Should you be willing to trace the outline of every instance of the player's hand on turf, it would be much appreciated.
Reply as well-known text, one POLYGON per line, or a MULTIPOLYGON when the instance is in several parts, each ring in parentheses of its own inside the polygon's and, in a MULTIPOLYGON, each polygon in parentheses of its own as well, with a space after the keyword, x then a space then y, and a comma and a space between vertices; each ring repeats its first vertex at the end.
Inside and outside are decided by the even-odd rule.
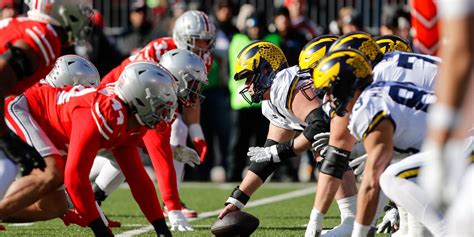
POLYGON ((382 221, 378 226, 377 224, 377 233, 392 233, 399 229, 399 216, 398 209, 394 206, 390 206, 386 211, 382 221))
POLYGON ((315 141, 312 144, 312 149, 317 152, 318 150, 319 152, 319 154, 324 154, 329 142, 329 138, 330 134, 329 132, 325 133, 320 133, 315 135, 314 138, 315 141))
POLYGON ((43 158, 35 149, 20 139, 16 134, 9 130, 4 136, 0 136, 0 148, 5 154, 11 160, 19 165, 21 173, 24 176, 30 174, 33 169, 38 168, 44 171, 46 164, 43 158))
POLYGON ((362 174, 364 170, 365 164, 365 162, 367 158, 367 154, 360 156, 356 158, 349 162, 349 166, 353 169, 354 175, 358 176, 362 174))
POLYGON ((180 210, 173 210, 168 212, 168 216, 170 223, 172 232, 173 231, 193 231, 193 229, 185 217, 180 210))
POLYGON ((309 221, 307 225, 305 233, 305 237, 319 237, 321 233, 321 230, 317 230, 317 228, 316 221, 310 220, 309 221))
POLYGON ((206 140, 205 140, 201 138, 195 138, 193 142, 195 148, 198 153, 200 158, 200 162, 204 162, 206 155, 208 151, 208 146, 206 140))
POLYGON ((237 211, 240 209, 235 206, 236 205, 231 204, 227 204, 225 208, 222 210, 218 216, 219 219, 221 219, 226 215, 231 212, 237 211))
POLYGON ((272 145, 274 146, 266 147, 250 147, 247 153, 247 155, 250 159, 250 161, 253 161, 258 163, 271 161, 276 163, 281 161, 279 157, 277 149, 277 145, 272 145))
POLYGON ((173 149, 173 155, 174 159, 180 162, 190 165, 191 167, 195 167, 195 165, 199 165, 200 163, 200 158, 197 152, 194 150, 188 147, 184 146, 179 146, 179 145, 173 149))

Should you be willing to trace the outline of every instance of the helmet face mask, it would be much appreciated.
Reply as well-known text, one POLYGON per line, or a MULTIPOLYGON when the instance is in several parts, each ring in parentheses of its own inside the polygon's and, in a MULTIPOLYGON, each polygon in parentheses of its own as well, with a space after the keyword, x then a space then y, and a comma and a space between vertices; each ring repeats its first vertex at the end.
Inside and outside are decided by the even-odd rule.
POLYGON ((202 91, 203 87, 208 84, 208 81, 206 71, 206 67, 202 60, 195 54, 188 50, 180 49, 175 49, 167 52, 161 57, 160 64, 172 74, 176 80, 178 87, 178 96, 183 105, 187 107, 201 103, 204 98, 202 91))

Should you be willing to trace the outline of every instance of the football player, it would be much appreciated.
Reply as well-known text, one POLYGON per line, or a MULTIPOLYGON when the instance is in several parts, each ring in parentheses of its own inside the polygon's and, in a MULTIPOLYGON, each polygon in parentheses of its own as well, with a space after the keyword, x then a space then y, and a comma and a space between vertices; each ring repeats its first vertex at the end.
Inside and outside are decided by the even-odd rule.
MULTIPOLYGON (((202 98, 199 93, 202 83, 207 83, 206 67, 201 59, 195 54, 187 50, 181 49, 174 49, 165 53, 161 58, 160 64, 174 75, 178 82, 178 99, 183 103, 195 103, 202 98)), ((106 154, 102 153, 96 160, 94 164, 95 173, 91 173, 91 178, 95 180, 96 190, 101 189, 108 195, 120 186, 118 185, 125 181, 125 178, 118 167, 112 159, 110 159, 110 154, 106 154)), ((178 114, 171 126, 172 131, 169 144, 172 146, 174 160, 193 166, 200 163, 200 157, 194 150, 186 147, 186 140, 188 132, 188 128, 181 119, 181 115, 178 114)), ((168 216, 173 230, 178 230, 182 231, 193 230, 179 209, 168 211, 168 216)), ((169 201, 170 197, 164 195, 165 200, 169 201)), ((156 159, 151 152, 149 158, 156 159)), ((150 141, 147 140, 145 145, 149 146, 150 141)), ((167 169, 160 170, 158 172, 163 172, 167 169)), ((170 182, 177 179, 169 179, 170 182)), ((177 184, 174 181, 173 186, 177 184)))
MULTIPOLYGON (((210 51, 214 45, 215 37, 215 27, 206 14, 199 11, 187 11, 177 19, 173 31, 173 37, 169 37, 159 38, 152 41, 136 54, 123 61, 121 65, 117 67, 104 77, 102 83, 107 83, 116 81, 118 76, 125 66, 134 61, 139 60, 143 60, 155 62, 159 62, 164 53, 173 49, 187 49, 197 54, 202 59, 206 66, 207 71, 209 71, 213 61, 213 59, 210 51)), ((186 133, 180 133, 168 126, 167 131, 160 133, 151 131, 144 137, 144 141, 155 171, 163 200, 166 206, 164 210, 181 210, 187 217, 196 217, 198 213, 181 205, 176 183, 182 180, 184 168, 184 163, 172 159, 173 152, 169 144, 171 136, 179 137, 179 142, 186 141, 186 133), (172 131, 176 135, 171 135, 172 131), (174 173, 172 169, 176 170, 174 173)), ((197 82, 189 83, 199 85, 192 94, 184 100, 179 100, 182 105, 181 118, 177 122, 186 124, 188 128, 188 133, 200 157, 201 162, 203 161, 207 152, 207 145, 199 122, 200 114, 200 101, 202 98, 199 87, 207 83, 207 80, 197 79, 197 82)), ((105 198, 108 193, 107 186, 109 181, 106 179, 95 184, 95 191, 98 201, 105 198)), ((109 166, 110 170, 117 169, 109 166)))
MULTIPOLYGON (((1 219, 6 222, 17 221, 34 221, 51 219, 60 216, 64 213, 66 205, 60 205, 65 202, 64 190, 59 189, 63 184, 64 163, 61 154, 34 119, 27 113, 21 112, 25 104, 15 103, 7 107, 6 120, 12 131, 36 150, 48 164, 55 164, 53 165, 48 165, 44 172, 34 172, 17 180, 10 185, 7 193, 4 199, 0 201, 0 211, 1 219), (43 212, 40 209, 47 210, 43 212), (52 203, 56 205, 49 205, 52 203)), ((98 86, 100 78, 97 70, 93 64, 87 60, 77 55, 67 55, 59 57, 50 73, 34 87, 50 86, 59 88, 69 85, 98 86)), ((7 104, 13 100, 13 97, 7 99, 7 104)))
MULTIPOLYGON (((414 75, 395 74, 388 80, 373 78, 370 62, 359 51, 347 50, 335 50, 317 66, 313 75, 315 87, 326 91, 328 100, 337 116, 346 115, 351 117, 348 127, 352 135, 358 140, 363 142, 368 155, 365 167, 363 180, 359 191, 358 210, 352 236, 367 236, 376 211, 380 188, 378 180, 381 174, 391 161, 394 150, 408 152, 419 152, 426 129, 426 113, 428 105, 436 101, 433 92, 408 80, 414 75)), ((416 76, 432 81, 436 73, 436 61, 431 57, 421 57, 417 54, 399 53, 397 57, 407 57, 406 64, 399 64, 400 71, 409 68, 424 72, 416 76)), ((384 59, 391 62, 393 55, 387 54, 384 59)), ((374 72, 374 77, 384 76, 374 72)), ((436 218, 435 214, 431 213, 430 218, 436 218)), ((390 67, 385 67, 385 71, 389 71, 390 67)))
MULTIPOLYGON (((252 43, 243 49, 239 54, 236 66, 236 80, 246 80, 246 88, 241 93, 247 101, 254 103, 262 101, 262 112, 270 121, 269 131, 265 147, 251 147, 248 152, 251 162, 249 171, 241 184, 234 189, 227 201, 225 209, 219 214, 219 218, 223 218, 226 214, 243 208, 252 193, 256 191, 271 174, 279 164, 280 160, 293 157, 311 147, 311 143, 315 141, 315 135, 328 131, 329 119, 323 112, 320 101, 312 88, 312 83, 307 68, 314 67, 325 54, 336 39, 332 36, 322 36, 306 44, 300 56, 300 67, 296 66, 287 68, 285 57, 279 48, 268 42, 260 41, 252 43)), ((350 199, 355 199, 356 187, 351 187, 342 186, 338 202, 342 214, 341 221, 342 226, 355 216, 355 202, 346 202, 350 199)))
POLYGON ((433 155, 426 162, 420 174, 420 180, 434 205, 447 209, 446 215, 447 223, 446 236, 474 236, 474 230, 472 225, 474 218, 474 208, 472 204, 474 174, 473 153, 470 154, 470 162, 466 162, 465 158, 458 152, 462 146, 462 139, 465 135, 466 128, 472 128, 474 119, 473 108, 474 82, 473 78, 474 50, 474 2, 469 0, 439 1, 439 10, 442 22, 442 34, 446 41, 441 52, 443 63, 440 67, 440 74, 436 86, 437 103, 430 108, 428 119, 429 134, 425 146, 427 151, 431 151, 433 155))
POLYGON ((177 87, 173 77, 168 71, 155 63, 147 62, 136 62, 127 66, 117 82, 93 88, 79 86, 60 89, 45 86, 29 89, 22 95, 10 101, 9 108, 19 104, 23 105, 8 111, 13 114, 20 112, 27 113, 34 119, 43 130, 48 131, 48 136, 56 147, 67 152, 64 179, 64 183, 72 201, 83 222, 91 228, 96 236, 112 236, 112 233, 99 216, 99 212, 96 206, 92 188, 88 178, 94 159, 99 149, 108 149, 112 151, 130 186, 133 195, 145 215, 155 229, 157 235, 172 236, 166 225, 153 183, 148 176, 138 155, 137 144, 148 129, 155 129, 161 121, 169 121, 173 118, 177 103, 177 87))
MULTIPOLYGON (((0 91, 0 139, 1 155, 9 159, 0 159, 3 166, 12 168, 3 169, 0 173, 0 197, 5 193, 6 189, 16 175, 15 163, 19 165, 23 175, 29 174, 35 168, 45 169, 45 165, 51 166, 55 165, 54 161, 44 160, 36 150, 26 144, 7 128, 3 119, 4 107, 4 96, 17 95, 43 78, 52 68, 56 59, 60 55, 61 47, 66 46, 82 35, 89 18, 92 7, 91 0, 41 0, 31 0, 26 2, 29 6, 28 17, 22 17, 10 18, 0 21, 0 82, 1 86, 0 91)), ((4 199, 2 203, 9 206, 10 199, 4 199)))

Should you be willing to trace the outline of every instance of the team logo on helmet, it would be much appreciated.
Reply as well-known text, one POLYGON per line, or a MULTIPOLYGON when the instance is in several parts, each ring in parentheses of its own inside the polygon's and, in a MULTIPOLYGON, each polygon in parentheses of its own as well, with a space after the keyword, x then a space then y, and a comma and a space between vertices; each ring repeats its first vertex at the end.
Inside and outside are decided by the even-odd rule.
POLYGON ((359 51, 365 55, 372 63, 376 63, 380 60, 382 56, 382 52, 381 52, 379 47, 376 42, 371 36, 370 34, 363 32, 354 32, 341 36, 331 47, 330 51, 334 51, 342 49, 354 49, 359 51))
POLYGON ((381 51, 383 54, 395 51, 409 52, 413 52, 408 41, 398 36, 394 35, 385 35, 376 38, 376 42, 379 46, 381 51))

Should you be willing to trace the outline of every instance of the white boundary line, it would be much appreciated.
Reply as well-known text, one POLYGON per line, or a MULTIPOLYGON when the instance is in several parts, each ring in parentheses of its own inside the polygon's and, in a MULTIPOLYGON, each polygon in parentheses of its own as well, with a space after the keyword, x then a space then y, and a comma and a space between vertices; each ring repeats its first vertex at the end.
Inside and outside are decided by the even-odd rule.
MULTIPOLYGON (((315 193, 315 186, 306 188, 277 195, 248 202, 245 208, 250 208, 268 204, 298 197, 306 196, 306 195, 315 193)), ((149 225, 138 229, 128 231, 114 235, 117 237, 126 237, 133 236, 148 232, 153 230, 153 226, 149 225)), ((189 222, 193 222, 199 220, 205 219, 213 216, 217 216, 223 209, 217 209, 217 210, 200 213, 198 218, 191 219, 189 222)))

